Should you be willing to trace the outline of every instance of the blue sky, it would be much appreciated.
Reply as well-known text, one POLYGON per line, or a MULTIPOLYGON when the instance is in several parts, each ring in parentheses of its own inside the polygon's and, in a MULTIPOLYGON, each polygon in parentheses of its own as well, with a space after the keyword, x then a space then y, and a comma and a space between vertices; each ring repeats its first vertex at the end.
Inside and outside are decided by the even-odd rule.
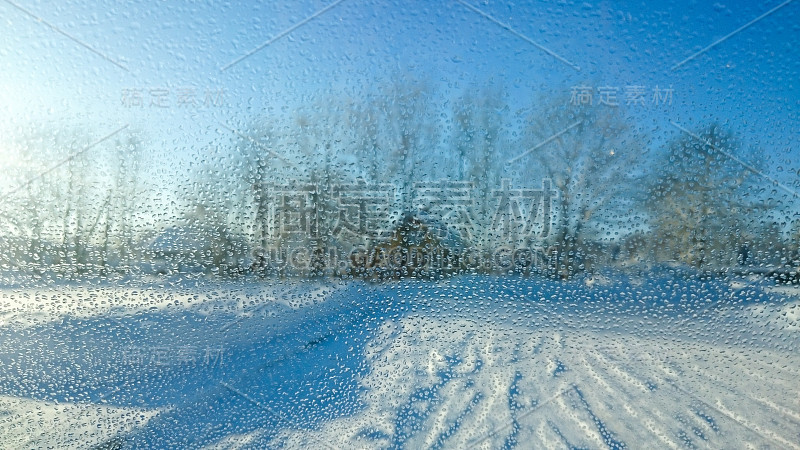
MULTIPOLYGON (((571 86, 616 87, 619 103, 624 103, 625 88, 636 85, 645 87, 645 104, 627 108, 628 119, 657 143, 681 133, 669 121, 693 130, 710 121, 725 122, 735 131, 754 160, 763 162, 769 174, 800 191, 800 152, 795 139, 800 133, 800 39, 800 2, 668 2, 506 2, 488 1, 398 2, 346 0, 340 2, 315 0, 281 1, 261 5, 184 2, 65 2, 16 0, 12 3, 0 1, 0 113, 5 119, 0 126, 6 137, 31 125, 52 124, 63 127, 90 124, 100 137, 126 124, 145 135, 152 162, 168 178, 206 144, 228 142, 232 134, 220 127, 220 121, 237 129, 260 116, 285 116, 297 107, 327 96, 358 94, 399 75, 429 80, 445 89, 460 90, 476 84, 499 84, 510 90, 512 101, 524 107, 537 99, 562 96, 569 103, 571 86), (778 6, 776 10, 674 70, 673 66, 778 6), (672 88, 672 104, 653 104, 654 86, 672 88), (122 104, 133 88, 141 91, 143 107, 122 104), (179 96, 195 98, 196 106, 178 105, 179 96), (228 65, 276 37, 280 37, 234 65, 228 65), (149 104, 158 96, 169 105, 162 108, 149 104)), ((14 156, 4 151, 6 163, 14 156)))

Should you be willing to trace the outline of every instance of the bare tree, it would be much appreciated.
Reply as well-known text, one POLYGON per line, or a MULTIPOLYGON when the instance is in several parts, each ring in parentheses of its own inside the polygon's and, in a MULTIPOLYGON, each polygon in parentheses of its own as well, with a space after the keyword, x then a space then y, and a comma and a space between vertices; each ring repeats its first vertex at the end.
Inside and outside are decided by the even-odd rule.
POLYGON ((108 161, 110 168, 111 181, 109 185, 108 205, 105 210, 101 240, 104 270, 107 270, 111 259, 115 259, 119 270, 128 271, 142 256, 136 249, 142 227, 139 217, 153 206, 142 202, 143 181, 142 176, 143 141, 138 134, 130 133, 115 140, 108 161))
POLYGON ((634 133, 622 120, 617 109, 580 107, 558 104, 551 104, 541 109, 534 109, 529 113, 518 147, 520 154, 510 160, 509 164, 527 176, 534 175, 551 180, 553 188, 557 191, 553 207, 554 216, 552 232, 546 240, 553 274, 567 279, 585 267, 587 247, 591 242, 613 234, 613 230, 625 232, 636 228, 634 207, 639 199, 637 194, 638 184, 646 172, 646 150, 634 133))
POLYGON ((492 225, 495 203, 494 192, 500 185, 504 167, 503 155, 509 147, 509 141, 503 134, 504 122, 503 115, 508 112, 504 92, 500 89, 485 89, 481 90, 469 90, 454 102, 452 116, 453 122, 448 151, 449 155, 455 159, 450 162, 455 169, 454 179, 461 181, 468 181, 474 188, 472 200, 469 231, 468 236, 464 236, 471 244, 484 251, 489 250, 498 245, 497 237, 493 234, 492 225))
POLYGON ((434 93, 427 84, 413 81, 396 80, 374 94, 368 96, 365 107, 358 112, 364 115, 359 121, 364 125, 358 131, 364 135, 357 138, 361 142, 367 144, 368 153, 362 150, 362 154, 368 156, 367 165, 378 168, 373 175, 375 182, 393 184, 397 187, 399 203, 396 208, 401 217, 412 212, 413 188, 414 182, 435 177, 437 170, 442 168, 437 153, 442 138, 438 117, 440 113, 433 99, 434 93))
POLYGON ((735 160, 732 155, 738 160, 739 148, 732 135, 714 123, 697 133, 684 133, 669 144, 660 162, 657 176, 651 183, 649 207, 652 227, 660 257, 679 261, 704 270, 734 264, 742 246, 760 237, 764 230, 759 223, 769 207, 760 196, 752 171, 735 160))
POLYGON ((130 234, 130 217, 134 215, 138 169, 137 157, 140 147, 138 138, 134 135, 98 144, 85 151, 92 141, 92 133, 79 130, 54 130, 34 129, 15 137, 14 141, 25 163, 20 171, 18 183, 23 186, 5 204, 8 213, 16 217, 13 233, 28 242, 26 255, 30 262, 29 267, 73 275, 91 272, 107 272, 110 254, 123 254, 125 245, 132 246, 132 241, 121 239, 121 235, 130 234), (58 160, 64 163, 53 167, 58 160))

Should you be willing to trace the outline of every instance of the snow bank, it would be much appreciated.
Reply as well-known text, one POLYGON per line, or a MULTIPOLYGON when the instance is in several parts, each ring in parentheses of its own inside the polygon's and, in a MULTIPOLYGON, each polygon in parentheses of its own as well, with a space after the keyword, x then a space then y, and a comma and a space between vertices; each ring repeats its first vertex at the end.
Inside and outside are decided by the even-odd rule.
POLYGON ((614 277, 565 283, 510 277, 461 277, 433 283, 403 282, 377 285, 304 283, 156 287, 90 288, 68 287, 62 290, 0 292, 0 310, 8 322, 0 327, 1 361, 0 440, 21 447, 66 447, 110 441, 142 449, 175 445, 214 448, 494 448, 610 447, 797 448, 800 441, 800 357, 799 298, 795 287, 785 292, 757 282, 701 281, 667 278, 626 280, 614 277), (122 363, 108 355, 123 345, 144 348, 192 345, 220 346, 225 349, 224 365, 122 363), (52 398, 74 398, 81 402, 57 403, 52 398))
POLYGON ((109 448, 115 448, 108 443, 114 442, 116 437, 143 426, 160 411, 152 409, 111 407, 100 405, 67 403, 61 404, 14 397, 0 396, 0 442, 5 449, 22 448, 85 449, 96 445, 107 444, 109 448))
POLYGON ((78 318, 117 317, 146 312, 175 312, 183 310, 202 310, 209 314, 232 314, 246 316, 263 312, 272 308, 294 310, 316 305, 324 301, 337 286, 329 283, 303 283, 299 281, 254 284, 228 283, 208 283, 197 285, 184 285, 144 284, 140 286, 95 286, 71 285, 43 288, 0 289, 0 326, 9 325, 19 328, 41 325, 65 318, 78 318), (292 293, 303 293, 292 298, 292 293))
POLYGON ((285 430, 277 440, 291 448, 305 447, 312 441, 328 443, 330 448, 502 448, 519 445, 529 448, 592 448, 649 445, 672 448, 690 446, 721 448, 774 446, 794 449, 800 441, 800 412, 797 394, 800 356, 757 349, 695 343, 678 339, 646 339, 628 335, 589 333, 566 333, 556 328, 530 329, 499 326, 479 320, 440 320, 417 316, 387 323, 366 351, 371 371, 364 379, 366 408, 359 414, 325 423, 314 433, 285 430))

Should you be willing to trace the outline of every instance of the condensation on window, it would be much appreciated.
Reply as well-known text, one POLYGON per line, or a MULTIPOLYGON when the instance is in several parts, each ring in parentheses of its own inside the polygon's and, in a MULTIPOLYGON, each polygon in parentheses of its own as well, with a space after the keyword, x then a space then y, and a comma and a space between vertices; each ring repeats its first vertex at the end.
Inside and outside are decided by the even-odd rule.
POLYGON ((797 448, 800 441, 800 150, 797 146, 799 106, 798 2, 562 2, 293 0, 259 4, 17 0, 0 2, 0 169, 0 440, 2 448, 437 448, 797 448))

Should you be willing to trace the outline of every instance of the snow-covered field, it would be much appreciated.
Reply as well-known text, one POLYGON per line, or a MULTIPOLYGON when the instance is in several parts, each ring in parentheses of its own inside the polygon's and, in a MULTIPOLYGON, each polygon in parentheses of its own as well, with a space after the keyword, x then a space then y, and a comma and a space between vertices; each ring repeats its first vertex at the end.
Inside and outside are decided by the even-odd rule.
POLYGON ((0 440, 3 448, 222 448, 670 448, 800 448, 800 289, 753 279, 685 280, 655 274, 648 278, 610 276, 564 282, 508 277, 458 277, 438 282, 411 281, 374 285, 359 282, 191 283, 78 286, 0 291, 0 440))

